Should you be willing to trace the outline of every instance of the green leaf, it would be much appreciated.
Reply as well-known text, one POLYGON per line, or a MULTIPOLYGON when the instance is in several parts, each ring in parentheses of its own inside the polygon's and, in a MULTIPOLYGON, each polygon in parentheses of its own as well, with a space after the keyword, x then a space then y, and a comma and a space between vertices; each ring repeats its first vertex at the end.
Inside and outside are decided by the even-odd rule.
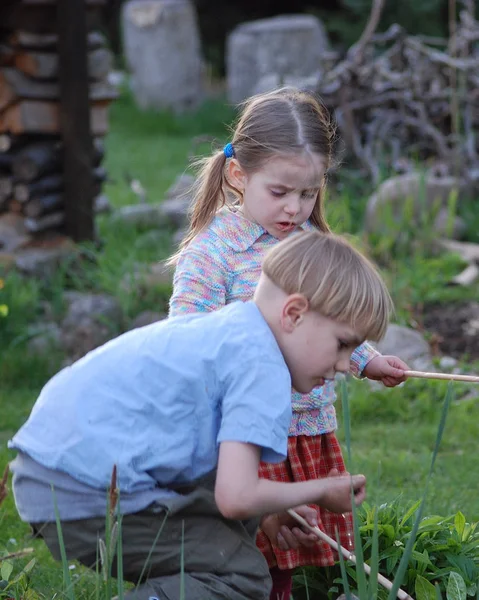
POLYGON ((436 600, 436 593, 435 586, 423 577, 418 575, 415 582, 415 588, 416 600, 436 600))
POLYGON ((391 525, 383 525, 379 526, 379 531, 383 534, 390 540, 392 541, 396 539, 396 532, 393 526, 391 525))
POLYGON ((475 582, 467 587, 467 592, 468 596, 475 596, 476 594, 479 590, 478 586, 475 582))
POLYGON ((462 540, 462 537, 466 523, 466 519, 464 515, 459 511, 455 516, 454 523, 455 529, 461 538, 462 540))
POLYGON ((2 562, 0 571, 1 579, 8 581, 12 573, 13 569, 13 564, 9 561, 5 561, 3 562, 2 562))
MULTIPOLYGON (((436 526, 440 524, 444 521, 444 518, 440 516, 431 516, 424 518, 421 522, 420 527, 420 531, 426 530, 430 530, 427 528, 434 526, 436 526)), ((432 531, 433 530, 438 530, 441 528, 437 527, 433 527, 432 531)))
POLYGON ((386 569, 388 574, 391 574, 395 568, 400 558, 400 557, 399 553, 395 553, 395 554, 387 559, 386 569))
POLYGON ((421 503, 421 500, 419 500, 409 508, 409 509, 403 517, 400 523, 400 526, 403 527, 410 518, 415 514, 419 507, 421 503))
POLYGON ((27 573, 31 571, 35 565, 36 564, 36 560, 34 557, 33 559, 28 562, 28 563, 24 568, 22 572, 25 573, 27 573))
POLYGON ((455 572, 451 572, 449 578, 447 586, 446 593, 447 600, 466 600, 467 596, 467 592, 466 585, 462 576, 455 572))

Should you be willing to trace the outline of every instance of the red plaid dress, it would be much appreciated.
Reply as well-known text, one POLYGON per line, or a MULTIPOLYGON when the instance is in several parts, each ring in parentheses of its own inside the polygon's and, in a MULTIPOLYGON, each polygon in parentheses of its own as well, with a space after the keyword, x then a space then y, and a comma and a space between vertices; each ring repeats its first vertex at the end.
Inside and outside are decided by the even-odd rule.
MULTIPOLYGON (((332 468, 336 468, 341 474, 346 471, 339 443, 334 432, 313 436, 292 436, 288 438, 288 459, 280 464, 260 463, 259 477, 274 481, 289 482, 297 482, 326 477, 332 468)), ((295 550, 284 551, 272 546, 266 535, 260 530, 257 537, 257 545, 265 557, 270 568, 276 566, 282 570, 291 569, 302 566, 331 566, 338 558, 337 553, 326 543, 318 540, 318 544, 310 548, 302 548, 295 550)), ((336 527, 339 532, 341 544, 349 550, 353 550, 353 530, 352 513, 342 515, 333 513, 318 506, 314 506, 317 510, 319 527, 332 538, 336 540, 336 527)))

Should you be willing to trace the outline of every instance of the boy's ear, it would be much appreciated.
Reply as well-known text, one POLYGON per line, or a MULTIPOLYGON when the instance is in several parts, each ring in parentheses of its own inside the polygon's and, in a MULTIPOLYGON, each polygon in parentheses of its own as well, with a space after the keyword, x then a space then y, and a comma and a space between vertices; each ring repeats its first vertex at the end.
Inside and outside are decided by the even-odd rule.
POLYGON ((226 169, 226 177, 229 184, 234 188, 240 192, 243 192, 245 185, 246 174, 241 167, 238 161, 233 157, 229 162, 226 169))
POLYGON ((283 328, 287 333, 291 333, 300 325, 309 309, 309 301, 302 294, 296 293, 287 297, 284 302, 281 317, 281 324, 283 328))

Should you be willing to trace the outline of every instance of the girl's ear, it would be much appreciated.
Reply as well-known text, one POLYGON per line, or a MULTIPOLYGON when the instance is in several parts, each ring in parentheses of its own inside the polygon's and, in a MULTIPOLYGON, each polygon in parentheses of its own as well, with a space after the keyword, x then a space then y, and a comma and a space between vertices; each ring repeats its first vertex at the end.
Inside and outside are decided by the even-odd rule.
POLYGON ((228 182, 232 187, 240 192, 244 192, 245 185, 246 175, 239 163, 235 158, 231 158, 228 163, 226 167, 225 175, 228 182))

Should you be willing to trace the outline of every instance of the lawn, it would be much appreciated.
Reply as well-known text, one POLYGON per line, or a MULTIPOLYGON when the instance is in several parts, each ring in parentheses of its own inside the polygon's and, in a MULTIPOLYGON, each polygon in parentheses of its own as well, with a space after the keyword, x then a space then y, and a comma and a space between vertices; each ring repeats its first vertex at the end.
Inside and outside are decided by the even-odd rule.
MULTIPOLYGON (((145 243, 144 232, 128 226, 113 226, 106 215, 99 219, 99 229, 104 246, 100 252, 95 252, 95 261, 74 279, 63 271, 47 286, 32 282, 25 283, 14 275, 5 276, 2 301, 9 305, 10 313, 0 325, 2 348, 0 359, 0 471, 13 456, 6 448, 6 442, 26 418, 42 385, 57 370, 61 357, 51 356, 33 359, 25 352, 24 333, 38 310, 39 302, 46 299, 54 304, 61 304, 61 296, 66 285, 109 292, 118 296, 128 316, 134 316, 141 309, 164 310, 167 293, 160 297, 127 297, 119 288, 120 280, 137 262, 161 260, 172 250, 170 232, 164 232, 151 243, 145 243)), ((399 498, 406 505, 421 496, 430 462, 447 384, 412 380, 396 390, 372 391, 365 381, 354 381, 349 384, 352 437, 352 470, 364 472, 369 480, 369 503, 380 504, 399 498)), ((106 164, 109 174, 106 192, 115 207, 138 202, 128 183, 131 178, 138 179, 146 190, 148 202, 160 201, 175 178, 187 168, 190 154, 210 147, 209 139, 197 136, 212 136, 224 143, 228 135, 225 126, 234 115, 233 109, 218 101, 209 103, 197 114, 182 118, 167 114, 137 113, 126 93, 113 105, 111 113, 111 131, 108 137, 106 164)), ((452 404, 428 499, 426 513, 448 514, 462 511, 468 520, 479 520, 477 470, 478 398, 469 397, 470 387, 455 384, 456 398, 452 404)), ((411 303, 419 305, 426 300, 460 298, 463 291, 444 287, 447 277, 456 270, 459 261, 454 257, 430 257, 417 254, 413 257, 396 256, 391 270, 386 273, 395 292, 398 318, 403 323, 410 317, 411 303)), ((29 576, 29 598, 53 598, 52 590, 61 591, 62 568, 50 558, 41 542, 30 541, 28 527, 19 521, 10 495, 0 510, 0 552, 13 552, 32 545, 37 562, 29 576)), ((341 230, 357 230, 358 216, 362 214, 365 196, 347 189, 331 203, 332 222, 341 230)), ((76 584, 77 598, 93 598, 95 593, 94 577, 76 566, 72 571, 76 584)), ((29 561, 30 557, 17 561, 16 569, 29 561)), ((477 290, 466 292, 473 298, 477 290)), ((338 401, 338 412, 341 420, 341 405, 338 401)), ((343 426, 338 434, 344 439, 343 426)))

